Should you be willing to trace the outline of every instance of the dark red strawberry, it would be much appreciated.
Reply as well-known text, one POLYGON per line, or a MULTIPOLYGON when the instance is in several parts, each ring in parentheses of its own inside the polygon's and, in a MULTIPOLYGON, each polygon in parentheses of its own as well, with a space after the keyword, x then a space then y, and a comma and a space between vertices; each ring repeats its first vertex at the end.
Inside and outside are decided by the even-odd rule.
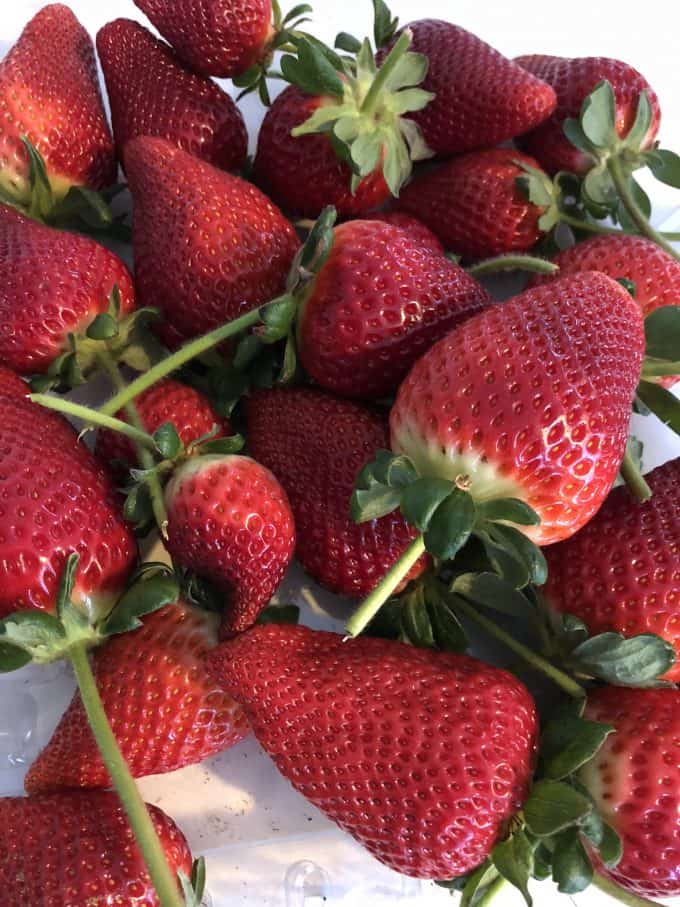
POLYGON ((482 863, 526 798, 534 763, 537 723, 534 703, 524 686, 512 675, 473 659, 375 638, 344 641, 342 636, 301 627, 262 625, 219 648, 207 663, 228 691, 243 703, 258 740, 293 786, 383 862, 399 872, 415 877, 447 879, 467 872, 482 863))
MULTIPOLYGON (((0 797, 0 838, 0 883, 3 893, 3 907, 48 907, 72 907, 76 905, 115 904, 127 907, 160 907, 160 903, 146 869, 141 852, 116 793, 92 791, 34 797, 0 797)), ((190 876, 192 861, 187 841, 172 819, 155 806, 147 806, 167 860, 172 870, 190 876)))
POLYGON ((405 230, 422 245, 428 247, 431 251, 444 254, 446 250, 436 235, 420 220, 400 210, 387 210, 367 214, 361 219, 368 220, 377 220, 405 230))
POLYGON ((518 163, 538 168, 535 160, 512 149, 504 148, 469 153, 454 158, 415 178, 400 196, 399 207, 422 221, 434 232, 448 250, 468 258, 477 259, 513 252, 528 252, 543 235, 537 223, 545 210, 529 201, 517 185, 517 180, 524 172, 518 163))
POLYGON ((137 290, 141 304, 160 308, 165 317, 164 334, 173 343, 201 334, 275 297, 285 288, 286 276, 300 243, 291 224, 257 188, 237 177, 229 175, 158 138, 139 137, 128 143, 125 153, 126 168, 134 203, 133 241, 137 290))
POLYGON ((121 160, 126 142, 137 136, 160 136, 198 157, 226 170, 239 168, 244 164, 247 152, 247 133, 242 115, 233 100, 210 79, 196 74, 181 63, 168 45, 157 39, 141 25, 128 19, 118 19, 101 28, 97 36, 97 47, 107 85, 118 156, 121 160))
POLYGON ((639 95, 645 90, 648 94, 653 113, 652 122, 641 149, 651 147, 659 130, 661 115, 658 98, 645 78, 635 69, 622 61, 601 57, 566 58, 539 54, 517 57, 516 62, 529 72, 553 87, 557 97, 557 106, 549 119, 522 137, 521 146, 539 161, 544 169, 552 174, 562 170, 583 173, 592 167, 592 160, 571 144, 563 133, 565 119, 579 116, 583 101, 602 80, 609 80, 614 90, 616 101, 616 129, 620 136, 626 135, 634 122, 639 95))
POLYGON ((26 203, 30 199, 28 154, 20 139, 25 136, 43 156, 55 196, 62 198, 73 185, 103 188, 115 182, 116 168, 113 143, 103 107, 92 41, 69 8, 61 4, 51 4, 40 10, 26 26, 17 42, 0 64, 0 188, 19 202, 26 203))
MULTIPOLYGON (((247 434, 249 448, 255 458, 274 473, 288 494, 296 525, 296 555, 305 570, 317 581, 332 592, 357 598, 367 595, 407 547, 416 533, 397 512, 378 520, 357 524, 350 519, 350 500, 357 474, 378 450, 390 446, 387 419, 376 410, 309 388, 281 388, 256 392, 246 400, 247 434)), ((421 559, 407 579, 412 579, 424 570, 426 561, 421 559)))
POLYGON ((0 365, 0 393, 5 396, 24 398, 30 394, 30 387, 22 378, 10 369, 0 365))

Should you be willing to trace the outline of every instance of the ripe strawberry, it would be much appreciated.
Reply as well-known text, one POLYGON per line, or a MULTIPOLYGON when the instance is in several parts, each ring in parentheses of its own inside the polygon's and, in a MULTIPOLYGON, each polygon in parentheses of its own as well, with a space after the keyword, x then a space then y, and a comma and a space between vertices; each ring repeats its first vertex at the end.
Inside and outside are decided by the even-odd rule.
POLYGON ((664 678, 675 682, 680 679, 680 628, 678 599, 680 595, 680 458, 658 468, 645 477, 654 495, 649 501, 640 504, 625 487, 613 490, 600 511, 576 536, 545 551, 550 571, 545 593, 550 605, 558 611, 572 614, 583 620, 592 634, 615 631, 627 636, 653 632, 672 643, 678 654, 679 660, 664 678))
POLYGON ((298 323, 298 349, 301 363, 312 378, 324 388, 349 397, 378 397, 393 393, 418 357, 452 327, 491 303, 491 299, 486 290, 455 263, 424 245, 412 234, 385 222, 356 220, 337 226, 331 251, 306 294, 298 323))
POLYGON ((141 304, 160 308, 165 316, 164 336, 174 343, 206 332, 275 297, 283 290, 290 265, 300 243, 294 230, 278 209, 251 184, 217 169, 160 138, 139 137, 128 143, 125 153, 126 168, 134 203, 133 241, 137 290, 141 304))
MULTIPOLYGON (((204 668, 204 659, 217 644, 219 620, 217 615, 178 602, 145 617, 141 629, 111 638, 94 652, 93 669, 99 692, 112 729, 133 776, 137 777, 168 772, 203 760, 237 743, 247 735, 249 728, 241 708, 211 680, 204 668)), ((29 795, 69 788, 110 787, 110 779, 90 729, 80 697, 77 692, 49 742, 26 776, 25 787, 29 795)))
POLYGON ((471 658, 365 636, 344 642, 342 636, 298 626, 259 626, 219 648, 208 660, 209 668, 244 707, 259 741, 294 787, 383 862, 405 875, 444 880, 476 868, 486 857, 526 798, 534 761, 537 725, 534 703, 524 686, 510 674, 471 658))
MULTIPOLYGON (((0 862, 0 883, 3 893, 3 907, 22 907, 42 905, 53 907, 72 907, 89 904, 118 904, 124 907, 159 907, 159 901, 147 872, 141 852, 116 794, 102 791, 93 791, 32 797, 0 797, 0 848, 4 858, 0 862)), ((168 862, 174 871, 191 875, 191 854, 184 836, 172 819, 155 806, 148 806, 168 862)))
POLYGON ((101 28, 97 36, 97 47, 107 85, 118 157, 122 160, 124 147, 129 139, 142 135, 162 137, 215 166, 229 170, 239 168, 244 164, 247 153, 247 134, 243 117, 233 100, 212 81, 191 71, 176 57, 171 48, 137 23, 126 19, 118 19, 101 28))
POLYGON ((447 249, 468 258, 479 259, 510 252, 525 252, 532 248, 542 235, 538 222, 545 209, 530 202, 517 186, 516 181, 523 173, 518 161, 533 167, 539 167, 535 160, 512 149, 503 148, 469 153, 445 162, 437 168, 416 177, 400 196, 399 208, 418 218, 435 233, 447 249))
POLYGON ((28 384, 14 372, 10 369, 0 365, 0 393, 5 396, 24 398, 30 394, 30 388, 28 384))
POLYGON ((177 563, 208 580, 225 593, 225 611, 220 634, 229 636, 247 629, 270 600, 288 568, 295 546, 295 525, 286 494, 270 472, 248 457, 225 455, 208 455, 189 459, 175 471, 164 492, 168 514, 167 541, 168 550, 177 563))
POLYGON ((639 380, 644 348, 643 327, 638 308, 626 290, 605 275, 591 271, 526 291, 505 303, 490 308, 456 328, 418 361, 401 387, 391 415, 392 450, 410 456, 420 474, 461 481, 477 501, 508 497, 524 499, 541 517, 541 525, 526 531, 537 544, 549 544, 570 537, 595 514, 612 486, 625 449, 634 394, 639 380))
POLYGON ((15 45, 0 64, 0 188, 20 202, 28 202, 30 195, 28 180, 29 159, 20 137, 25 136, 43 156, 55 196, 62 197, 73 184, 102 189, 115 181, 116 167, 112 140, 102 102, 92 40, 67 6, 52 3, 39 11, 27 25, 15 45))
POLYGON ((112 291, 117 286, 120 292, 122 315, 127 314, 135 308, 134 289, 130 273, 118 257, 91 239, 42 225, 7 206, 0 205, 0 266, 3 276, 0 288, 0 362, 21 373, 45 372, 54 360, 70 347, 69 335, 82 336, 97 315, 108 310, 112 291))
POLYGON ((556 102, 555 93, 549 85, 531 75, 474 35, 460 27, 441 20, 426 19, 413 22, 406 26, 413 34, 412 50, 427 57, 429 64, 422 88, 435 94, 435 98, 422 110, 410 115, 422 131, 426 143, 439 157, 482 148, 487 148, 526 132, 544 121, 553 112, 556 102))
POLYGON ((580 779, 587 787, 606 821, 616 830, 623 840, 623 857, 614 870, 601 866, 597 869, 624 888, 644 896, 665 898, 680 894, 680 859, 676 845, 680 832, 680 760, 678 751, 680 738, 680 694, 677 689, 629 689, 607 686, 591 692, 584 717, 612 725, 616 728, 593 759, 581 770, 580 779))
POLYGON ((567 58, 544 55, 527 55, 516 58, 516 62, 533 75, 551 85, 556 92, 557 105, 549 119, 522 137, 520 146, 538 160, 546 171, 552 174, 561 170, 583 173, 590 169, 592 161, 570 143, 562 131, 566 118, 578 117, 584 100, 600 81, 607 80, 613 85, 616 101, 616 129, 620 136, 626 135, 632 126, 636 114, 638 98, 643 91, 647 91, 652 108, 653 116, 649 131, 641 147, 645 149, 651 147, 659 130, 661 114, 657 96, 643 76, 631 66, 618 60, 600 57, 567 58))
POLYGON ((365 220, 377 220, 405 230, 423 246, 427 246, 431 251, 444 254, 446 250, 435 233, 420 220, 400 210, 387 210, 366 214, 361 218, 365 220))
MULTIPOLYGON (((247 434, 249 449, 255 458, 274 473, 287 493, 295 519, 297 539, 296 555, 305 570, 318 582, 332 592, 357 598, 365 596, 373 589, 414 537, 415 532, 397 511, 378 520, 357 524, 350 519, 350 498, 358 472, 377 451, 389 447, 388 421, 377 411, 357 403, 346 401, 311 388, 280 388, 256 392, 246 400, 247 434)), ((423 571, 426 562, 421 559, 407 579, 412 579, 423 571)))
POLYGON ((68 555, 76 551, 81 556, 72 599, 94 614, 104 615, 121 592, 135 563, 136 549, 134 539, 119 510, 113 486, 87 449, 78 441, 76 433, 61 418, 27 401, 0 395, 0 617, 24 609, 54 610, 60 578, 68 555))

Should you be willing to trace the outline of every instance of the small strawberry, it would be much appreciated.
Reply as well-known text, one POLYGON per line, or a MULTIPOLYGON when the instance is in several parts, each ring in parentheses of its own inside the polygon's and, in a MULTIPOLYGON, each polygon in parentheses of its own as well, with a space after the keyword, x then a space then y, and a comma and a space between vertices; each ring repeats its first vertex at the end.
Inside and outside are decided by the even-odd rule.
MULTIPOLYGON (((332 592, 357 598, 367 595, 389 569, 413 538, 415 532, 398 512, 360 525, 350 519, 350 500, 356 476, 368 460, 389 443, 388 420, 377 411, 357 403, 346 401, 311 388, 280 388, 256 392, 246 400, 247 437, 250 451, 257 460, 274 473, 288 494, 296 525, 296 555, 305 570, 317 581, 332 592)), ((424 561, 420 561, 408 577, 412 579, 424 569, 424 561)))
POLYGON ((435 233, 420 220, 400 210, 387 210, 366 214, 361 219, 367 220, 377 220, 405 230, 423 246, 427 246, 431 251, 444 254, 446 250, 435 233))
POLYGON ((257 738, 292 785, 386 865, 409 876, 444 880, 476 868, 485 859, 525 800, 535 760, 537 721, 534 703, 524 686, 511 675, 474 659, 374 638, 343 641, 343 637, 298 626, 260 626, 220 647, 207 661, 218 680, 243 704, 257 738))
POLYGON ((160 138, 141 137, 128 142, 125 153, 126 168, 134 204, 133 239, 136 285, 141 304, 161 309, 165 317, 164 334, 174 344, 203 333, 275 297, 284 287, 288 271, 300 243, 292 226, 263 194, 249 183, 217 169, 160 138))
POLYGON ((208 455, 189 458, 174 472, 164 491, 168 515, 167 547, 174 560, 183 567, 196 573, 216 586, 225 595, 225 612, 221 630, 224 637, 246 630, 255 620, 277 589, 289 565, 295 547, 295 529, 293 517, 285 492, 270 472, 248 457, 224 455, 208 455))
MULTIPOLYGON (((141 852, 116 794, 104 790, 32 797, 0 797, 0 848, 0 884, 3 894, 3 907, 75 907, 79 905, 114 904, 128 907, 160 907, 160 903, 146 869, 141 852)), ((190 877, 192 862, 188 843, 172 819, 155 806, 147 806, 167 860, 172 870, 190 877)))
POLYGON ((10 369, 0 365, 0 393, 5 396, 24 398, 30 394, 30 387, 22 378, 10 369))
POLYGON ((113 128, 119 159, 123 159, 123 149, 129 140, 139 135, 160 136, 213 165, 227 170, 240 168, 244 164, 247 152, 247 135, 244 120, 233 100, 212 81, 191 71, 176 57, 171 48, 137 23, 126 19, 117 19, 103 27, 97 34, 97 48, 106 80, 112 114, 113 128))
POLYGON ((640 146, 644 150, 651 147, 659 130, 661 115, 658 99, 648 82, 636 69, 618 60, 600 57, 567 58, 545 55, 527 55, 516 58, 516 63, 536 77, 551 85, 556 93, 557 105, 549 119, 521 137, 521 147, 538 160, 543 168, 551 174, 564 170, 582 174, 592 167, 592 159, 570 143, 563 131, 565 120, 579 117, 583 101, 603 79, 609 81, 613 88, 616 102, 615 119, 616 131, 620 137, 627 135, 635 120, 639 95, 646 90, 652 109, 652 118, 646 135, 641 137, 640 146))
POLYGON ((41 9, 27 25, 17 42, 0 64, 0 190, 19 203, 28 204, 30 200, 29 157, 21 138, 25 136, 44 158, 53 194, 60 199, 73 186, 84 186, 96 189, 106 187, 115 181, 116 167, 113 143, 103 107, 92 40, 69 8, 60 4, 51 4, 41 9))

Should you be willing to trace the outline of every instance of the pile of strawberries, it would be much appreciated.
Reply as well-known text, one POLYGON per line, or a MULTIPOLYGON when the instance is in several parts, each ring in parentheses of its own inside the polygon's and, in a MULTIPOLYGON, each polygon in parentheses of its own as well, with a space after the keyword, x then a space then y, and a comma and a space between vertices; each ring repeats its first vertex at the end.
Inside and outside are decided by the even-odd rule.
POLYGON ((651 204, 635 177, 641 167, 680 189, 680 156, 659 147, 660 102, 641 74, 617 59, 525 56, 513 61, 453 23, 421 19, 401 28, 382 0, 376 0, 373 39, 341 33, 331 49, 306 30, 308 5, 284 15, 273 0, 134 0, 165 40, 130 19, 107 23, 95 38, 111 107, 112 131, 105 116, 92 41, 67 6, 49 4, 30 21, 0 68, 0 671, 67 658, 80 688, 25 780, 27 798, 0 798, 0 883, 3 907, 81 907, 96 903, 199 907, 206 876, 172 819, 141 801, 132 779, 194 764, 238 743, 252 731, 287 781, 378 858, 396 871, 461 891, 463 907, 482 904, 508 882, 531 904, 530 879, 551 879, 568 895, 594 884, 629 906, 680 891, 680 459, 643 476, 630 424, 634 410, 680 433, 680 404, 670 389, 680 374, 680 253, 650 223, 651 204), (297 626, 298 608, 270 604, 294 556, 314 581, 347 599, 347 636, 297 626), (227 77, 268 106, 252 162, 242 113, 212 77, 227 77), (514 658, 512 672, 467 655, 469 626, 493 636, 514 658), (497 303, 482 281, 487 274, 532 271, 525 292, 497 303), (99 409, 77 403, 67 392, 104 377, 111 393, 99 409), (167 550, 167 564, 143 562, 138 541, 156 532, 167 550), (133 274, 109 246, 132 243, 133 274), (272 66, 289 85, 271 102, 272 66), (133 226, 115 197, 130 192, 133 226))

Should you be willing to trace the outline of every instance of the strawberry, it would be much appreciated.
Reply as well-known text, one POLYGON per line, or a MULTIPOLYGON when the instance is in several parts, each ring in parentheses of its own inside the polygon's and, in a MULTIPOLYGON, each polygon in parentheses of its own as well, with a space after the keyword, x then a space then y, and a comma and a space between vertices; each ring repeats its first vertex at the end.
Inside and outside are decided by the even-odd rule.
POLYGON ((225 597, 225 612, 221 630, 222 636, 229 636, 247 629, 272 597, 288 568, 295 547, 295 530, 293 517, 285 492, 270 472, 248 457, 224 455, 208 455, 190 458, 175 471, 164 491, 168 515, 167 546, 172 558, 183 567, 195 572, 221 590, 225 597))
MULTIPOLYGON (((219 620, 217 615, 178 602, 148 615, 140 629, 111 638, 93 652, 93 669, 98 689, 111 727, 133 777, 164 773, 198 762, 226 749, 243 739, 249 731, 242 709, 204 672, 204 659, 217 644, 219 620)), ((28 773, 24 784, 29 795, 69 788, 110 787, 110 779, 90 730, 80 697, 77 692, 49 742, 28 773)))
POLYGON ((420 220, 400 210, 393 209, 366 214, 360 219, 367 220, 377 220, 405 230, 422 245, 428 247, 431 251, 445 254, 445 248, 435 233, 420 220))
MULTIPOLYGON (((7 206, 0 204, 0 269, 3 275, 0 292, 0 362, 19 373, 46 372, 57 357, 71 348, 71 334, 82 341, 88 327, 97 315, 108 311, 114 287, 119 289, 121 315, 129 314, 135 307, 134 288, 129 270, 117 256, 91 239, 42 225, 7 206)), ((85 344, 82 354, 87 358, 85 344)))
MULTIPOLYGON (((646 479, 653 493, 651 499, 644 503, 637 501, 626 488, 616 488, 593 519, 571 539, 545 550, 550 572, 544 594, 554 610, 571 614, 583 620, 592 634, 614 631, 628 636, 651 632, 669 641, 680 657, 680 630, 678 618, 678 598, 680 594, 680 572, 677 565, 680 554, 680 458, 655 469, 646 479)), ((680 658, 664 678, 675 682, 680 679, 680 658)))
POLYGON ((536 161, 512 149, 503 148, 469 153, 452 159, 432 170, 416 177, 402 193, 399 200, 399 208, 418 218, 434 232, 447 249, 468 258, 477 259, 513 252, 526 252, 534 246, 543 234, 538 223, 545 209, 530 202, 517 185, 517 180, 524 172, 518 163, 539 167, 536 161))
POLYGON ((141 304, 160 308, 167 321, 163 332, 172 343, 203 333, 275 297, 284 287, 287 274, 299 243, 293 227, 264 195, 249 183, 217 169, 160 138, 141 137, 128 142, 125 152, 126 168, 134 203, 133 241, 137 290, 141 304))
POLYGON ((0 393, 5 396, 24 398, 30 394, 30 388, 28 384, 14 372, 10 369, 0 365, 0 393))
POLYGON ((537 544, 546 545, 569 537, 592 518, 611 488, 625 450, 633 398, 639 380, 644 349, 644 335, 639 309, 625 289, 603 274, 588 272, 529 290, 503 304, 491 307, 452 331, 420 359, 402 385, 391 413, 391 449, 411 458, 419 475, 448 478, 467 490, 477 502, 509 497, 523 500, 540 516, 541 524, 526 531, 537 544))
POLYGON ((491 300, 486 290, 455 263, 424 245, 412 234, 385 222, 356 220, 337 226, 330 254, 319 270, 303 301, 298 326, 298 349, 301 363, 312 378, 324 388, 349 397, 378 397, 391 394, 419 356, 453 326, 490 304, 491 300))
POLYGON ((30 200, 29 173, 29 156, 20 138, 26 137, 44 158, 53 192, 59 199, 73 186, 103 188, 115 182, 116 166, 113 145, 102 102, 92 40, 67 6, 52 3, 40 10, 26 26, 17 42, 0 64, 0 190, 18 202, 26 203, 30 200))
POLYGON ((557 105, 549 119, 521 137, 521 147, 535 157, 546 171, 552 174, 562 170, 584 174, 592 165, 592 159, 570 143, 563 131, 564 122, 569 118, 578 117, 584 100, 601 81, 608 80, 613 87, 616 101, 616 130, 621 138, 628 133, 635 119, 639 95, 646 90, 652 107, 652 122, 641 146, 644 150, 651 147, 659 130, 661 114, 657 96, 643 76, 631 66, 618 60, 600 57, 567 58, 544 55, 528 55, 517 57, 516 62, 528 72, 551 85, 556 93, 557 105))
MULTIPOLYGON (((297 539, 296 555, 305 570, 317 581, 332 592, 358 598, 368 594, 408 545, 415 534, 398 512, 364 524, 353 523, 349 514, 349 503, 357 473, 378 450, 389 445, 388 421, 377 410, 309 388, 280 388, 256 392, 246 400, 247 436, 251 454, 275 475, 286 490, 295 519, 297 539)), ((424 570, 425 562, 421 560, 407 578, 412 579, 424 570)))
MULTIPOLYGON (((159 901, 149 877, 138 845, 116 794, 104 790, 32 797, 0 797, 0 843, 0 883, 3 893, 4 907, 39 907, 72 907, 76 905, 115 904, 127 907, 159 907, 159 901)), ((171 869, 189 876, 191 872, 191 854, 184 836, 172 819, 155 806, 147 806, 171 869)))
POLYGON ((247 151, 247 134, 243 117, 233 100, 210 79, 196 74, 183 65, 168 45, 157 39, 141 25, 128 19, 117 19, 103 27, 97 34, 97 47, 107 85, 118 157, 122 160, 124 147, 131 138, 142 135, 162 137, 211 164, 228 170, 240 168, 245 162, 247 151))
POLYGON ((471 658, 369 637, 346 641, 340 635, 291 626, 260 626, 222 646, 208 659, 208 666, 229 692, 242 702, 258 740, 293 786, 383 862, 399 872, 420 878, 447 879, 475 869, 486 857, 526 798, 534 762, 537 722, 534 704, 525 687, 512 675, 471 658))
POLYGON ((59 581, 68 555, 75 551, 81 556, 72 599, 90 613, 105 615, 122 590, 135 563, 136 549, 134 539, 119 510, 113 486, 89 452, 62 418, 46 411, 28 401, 0 395, 0 618, 19 610, 34 609, 54 611, 59 581))
POLYGON ((580 771, 580 779, 587 787, 605 819, 621 836, 623 843, 623 858, 614 869, 599 866, 599 870, 623 888, 644 896, 665 898, 680 894, 680 861, 676 844, 680 831, 680 761, 678 754, 680 735, 680 694, 677 689, 628 689, 606 686, 590 693, 585 718, 613 725, 616 731, 609 736, 595 758, 580 771))

